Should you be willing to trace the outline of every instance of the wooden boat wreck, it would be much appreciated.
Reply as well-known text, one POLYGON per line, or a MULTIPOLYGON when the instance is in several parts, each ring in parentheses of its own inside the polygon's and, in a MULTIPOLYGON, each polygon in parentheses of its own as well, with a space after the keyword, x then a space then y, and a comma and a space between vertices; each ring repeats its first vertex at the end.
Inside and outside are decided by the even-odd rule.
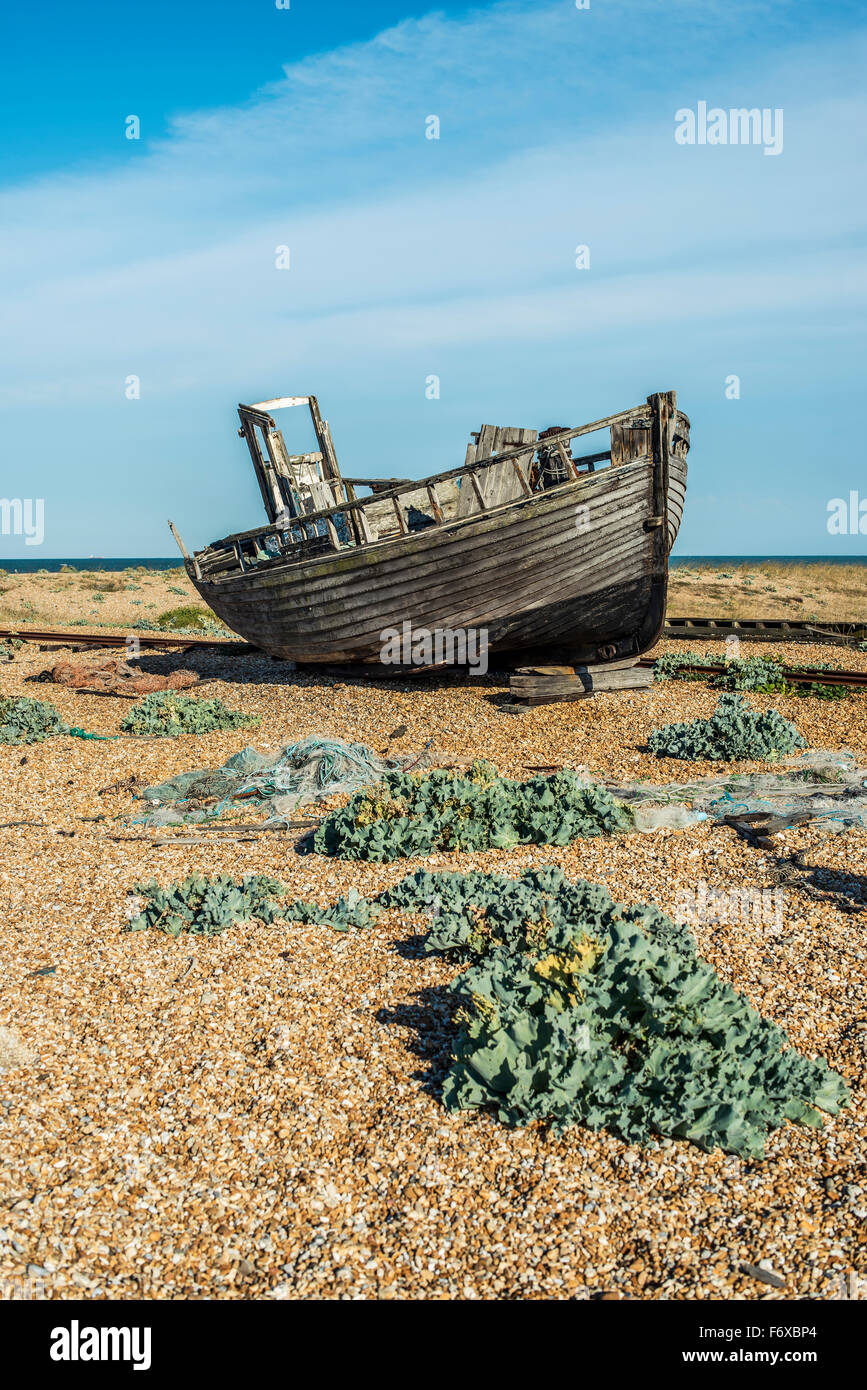
MULTIPOLYGON (((471 440, 463 466, 420 480, 341 477, 330 432, 314 397, 285 397, 239 407, 240 434, 247 440, 269 523, 218 540, 190 557, 176 534, 189 576, 206 603, 234 631, 272 655, 301 662, 366 664, 380 674, 389 634, 484 632, 487 650, 510 659, 578 663, 622 662, 653 647, 663 629, 669 553, 678 531, 685 500, 689 423, 672 392, 651 395, 644 404, 575 428, 555 427, 542 431, 484 426, 471 440), (314 452, 290 455, 271 412, 307 405, 319 447, 314 452), (576 456, 575 442, 604 429, 610 436, 607 450, 576 456)), ((413 648, 407 664, 435 664, 449 648, 435 642, 413 648)))

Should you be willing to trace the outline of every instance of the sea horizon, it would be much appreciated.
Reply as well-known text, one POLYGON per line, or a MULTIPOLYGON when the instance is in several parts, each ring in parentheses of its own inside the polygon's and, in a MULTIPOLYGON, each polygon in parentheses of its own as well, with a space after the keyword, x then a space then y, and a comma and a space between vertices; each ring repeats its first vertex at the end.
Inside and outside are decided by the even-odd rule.
MULTIPOLYGON (((31 574, 43 572, 56 574, 65 566, 77 572, 101 570, 116 572, 144 567, 153 570, 183 569, 183 563, 178 555, 169 557, 70 557, 40 558, 20 557, 0 560, 0 570, 11 573, 31 574)), ((801 565, 867 565, 867 554, 856 555, 678 555, 670 557, 668 566, 672 569, 691 565, 708 566, 781 563, 801 565)))

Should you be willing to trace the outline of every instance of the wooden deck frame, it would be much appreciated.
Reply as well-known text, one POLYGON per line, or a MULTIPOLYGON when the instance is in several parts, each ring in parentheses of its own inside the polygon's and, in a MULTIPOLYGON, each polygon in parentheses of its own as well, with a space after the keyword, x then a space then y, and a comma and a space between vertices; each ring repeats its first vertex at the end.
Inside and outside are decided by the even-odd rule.
MULTIPOLYGON (((322 468, 347 500, 293 519, 291 523, 275 522, 216 540, 194 557, 198 568, 210 569, 208 561, 217 561, 226 550, 239 556, 244 542, 262 543, 269 537, 281 538, 280 551, 272 557, 275 564, 301 551, 297 542, 281 540, 286 531, 323 520, 332 549, 341 546, 334 523, 335 516, 345 517, 352 529, 356 547, 375 546, 379 538, 373 536, 364 510, 368 505, 391 501, 401 537, 410 535, 400 498, 405 494, 427 490, 435 526, 449 525, 436 501, 436 484, 467 476, 478 505, 478 515, 488 511, 477 475, 484 469, 509 462, 522 479, 524 498, 534 495, 518 461, 528 453, 526 443, 419 480, 401 480, 391 487, 381 488, 372 496, 359 498, 355 490, 361 479, 342 480, 327 425, 321 418, 315 397, 289 397, 248 407, 239 406, 245 435, 247 421, 275 426, 264 407, 309 404, 323 460, 322 468)), ((637 450, 645 438, 650 445, 641 452, 652 453, 659 466, 654 468, 654 517, 663 517, 668 455, 672 447, 673 428, 680 418, 676 408, 676 393, 653 394, 643 404, 550 436, 543 441, 546 448, 553 447, 564 461, 569 477, 566 487, 584 475, 578 465, 585 464, 591 473, 596 463, 608 458, 614 468, 628 460, 624 444, 637 450), (612 431, 612 449, 573 459, 565 447, 571 440, 607 428, 612 431), (660 447, 664 439, 664 459, 660 447)), ((667 569, 666 528, 659 520, 659 539, 654 570, 667 569)), ((269 489, 260 475, 260 487, 270 516, 269 489)))
POLYGON ((424 479, 382 478, 373 497, 354 495, 362 480, 340 480, 342 502, 315 488, 302 496, 305 507, 325 497, 328 506, 235 535, 187 560, 187 571, 199 593, 230 628, 272 655, 307 663, 352 662, 381 672, 384 634, 409 622, 418 630, 484 632, 487 649, 506 663, 605 667, 640 655, 656 642, 664 618, 668 556, 682 518, 686 491, 689 420, 678 412, 673 392, 650 396, 645 406, 573 429, 545 431, 544 449, 554 466, 536 479, 538 451, 528 453, 528 430, 482 426, 479 448, 458 468, 424 479), (593 474, 586 459, 573 458, 574 472, 562 463, 557 441, 572 455, 568 440, 607 427, 612 432, 611 466, 593 474), (471 482, 458 486, 466 473, 475 477, 485 505, 480 508, 471 482), (342 541, 337 551, 326 526, 329 518, 342 541), (527 479, 528 496, 516 476, 519 467, 527 479), (589 527, 575 523, 584 511, 591 517, 589 527), (353 532, 365 541, 352 545, 353 532))

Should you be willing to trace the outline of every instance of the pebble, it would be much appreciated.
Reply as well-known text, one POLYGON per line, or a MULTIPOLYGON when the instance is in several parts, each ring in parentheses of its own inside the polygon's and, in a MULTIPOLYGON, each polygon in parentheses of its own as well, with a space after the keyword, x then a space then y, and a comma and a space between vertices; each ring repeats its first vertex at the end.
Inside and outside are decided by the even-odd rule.
MULTIPOLYGON (((645 750, 646 733, 661 722, 710 714, 717 696, 704 685, 683 683, 503 716, 491 699, 506 692, 503 678, 369 685, 288 671, 265 657, 183 656, 202 673, 201 694, 262 716, 261 728, 158 741, 52 739, 22 750, 0 746, 4 819, 40 822, 0 832, 0 1040, 11 1032, 28 1060, 4 1070, 0 1138, 6 1241, 0 1241, 0 1283, 38 1268, 49 1298, 348 1298, 826 1298, 852 1270, 863 1278, 863 1217, 865 958, 862 919, 840 908, 867 878, 867 837, 859 830, 832 837, 809 825, 786 833, 783 850, 763 851, 710 824, 628 837, 436 858, 445 866, 518 874, 529 865, 556 864, 571 876, 606 883, 619 902, 653 902, 674 913, 679 891, 701 880, 718 889, 774 887, 781 855, 801 854, 805 868, 784 884, 783 935, 752 921, 692 924, 703 956, 806 1054, 826 1057, 853 1088, 853 1105, 818 1131, 788 1125, 770 1136, 764 1162, 747 1162, 671 1139, 640 1150, 603 1131, 504 1128, 490 1114, 446 1113, 439 1096, 453 1032, 448 987, 460 965, 417 952, 422 921, 389 911, 372 930, 336 937, 324 924, 252 923, 211 938, 122 933, 128 895, 141 880, 174 881, 192 872, 266 873, 324 906, 351 887, 370 895, 401 878, 409 866, 326 861, 268 834, 247 842, 156 848, 132 837, 133 800, 100 789, 135 772, 148 784, 194 767, 216 767, 248 742, 275 747, 316 732, 385 748, 388 733, 405 724, 393 752, 418 752, 430 738, 441 765, 484 754, 510 775, 524 777, 530 764, 584 765, 607 777, 677 780, 727 768, 656 761, 645 750), (785 1273, 785 1287, 751 1273, 757 1248, 785 1273), (828 894, 818 900, 801 889, 815 868, 827 872, 828 894)), ((755 708, 778 707, 816 747, 850 747, 867 761, 867 704, 751 695, 755 708)), ((128 702, 39 686, 71 724, 115 734, 128 702)), ((3 693, 34 694, 25 678, 54 659, 29 649, 0 670, 3 693)), ((829 660, 829 647, 782 646, 773 651, 788 661, 829 660)), ((846 651, 845 663, 867 669, 867 654, 846 651)), ((176 658, 144 657, 155 669, 176 658)))
POLYGON ((0 1026, 0 1071, 14 1068, 30 1066, 36 1059, 36 1052, 25 1044, 14 1030, 8 1027, 0 1026))

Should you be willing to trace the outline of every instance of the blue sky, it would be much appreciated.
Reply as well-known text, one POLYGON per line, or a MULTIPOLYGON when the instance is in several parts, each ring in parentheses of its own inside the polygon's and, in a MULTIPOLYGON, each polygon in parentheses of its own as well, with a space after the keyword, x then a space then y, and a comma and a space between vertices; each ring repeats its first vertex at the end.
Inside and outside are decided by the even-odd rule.
MULTIPOLYGON (((45 555, 170 555, 165 519, 171 515, 190 546, 257 523, 263 513, 234 417, 236 402, 285 393, 319 395, 345 472, 415 476, 461 463, 468 435, 484 421, 516 425, 579 424, 674 386, 694 425, 688 502, 680 553, 864 553, 865 537, 827 534, 827 501, 867 485, 860 447, 865 308, 863 139, 867 124, 867 25, 861 5, 696 0, 562 0, 470 6, 292 0, 289 11, 264 2, 70 6, 52 3, 4 17, 0 266, 6 331, 0 344, 1 497, 45 497, 45 555), (755 146, 680 146, 674 139, 676 110, 708 106, 783 109, 784 149, 774 158, 755 146), (590 269, 575 269, 576 245, 590 246, 590 269), (277 246, 291 247, 291 269, 275 268, 277 246), (440 117, 440 140, 425 140, 425 119, 440 117), (127 116, 140 117, 141 139, 125 139, 127 116), (128 376, 140 377, 141 399, 125 399, 128 376), (438 401, 424 395, 430 374, 442 382, 438 401), (725 398, 729 376, 740 377, 740 399, 725 398)), ((0 558, 38 556, 21 538, 0 535, 0 558)))

